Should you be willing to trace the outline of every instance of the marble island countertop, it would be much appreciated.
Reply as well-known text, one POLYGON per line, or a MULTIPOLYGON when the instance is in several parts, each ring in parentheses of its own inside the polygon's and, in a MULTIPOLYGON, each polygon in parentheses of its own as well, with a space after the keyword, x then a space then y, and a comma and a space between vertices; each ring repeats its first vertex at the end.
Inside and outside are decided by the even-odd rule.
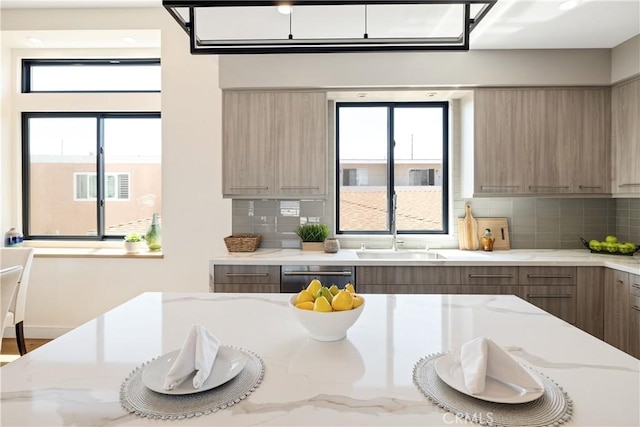
POLYGON ((573 416, 564 426, 640 426, 640 361, 513 296, 467 295, 367 295, 364 312, 342 341, 320 342, 310 339, 294 317, 287 302, 290 294, 180 294, 145 293, 106 313, 55 340, 0 368, 0 409, 2 426, 33 425, 93 425, 320 426, 373 425, 410 426, 477 425, 454 417, 427 399, 413 382, 413 366, 422 358, 431 354, 458 350, 463 343, 480 336, 488 336, 519 360, 558 383, 573 401, 573 416), (218 412, 177 421, 147 419, 126 412, 119 403, 120 386, 130 373, 145 362, 179 348, 193 324, 202 324, 224 343, 254 351, 265 363, 265 375, 259 387, 243 401, 218 412))
POLYGON ((372 249, 363 251, 369 254, 377 254, 375 258, 360 258, 357 250, 342 250, 334 254, 293 249, 259 249, 255 252, 241 253, 232 253, 210 259, 212 264, 265 265, 408 265, 448 265, 455 266, 472 265, 501 266, 506 265, 531 266, 602 266, 640 275, 640 255, 628 256, 593 254, 584 249, 569 250, 533 249, 523 249, 487 252, 481 251, 467 251, 452 249, 435 249, 427 251, 399 250, 399 254, 407 254, 406 258, 393 253, 387 257, 385 256, 393 251, 372 249), (434 259, 412 258, 413 254, 430 254, 434 259))

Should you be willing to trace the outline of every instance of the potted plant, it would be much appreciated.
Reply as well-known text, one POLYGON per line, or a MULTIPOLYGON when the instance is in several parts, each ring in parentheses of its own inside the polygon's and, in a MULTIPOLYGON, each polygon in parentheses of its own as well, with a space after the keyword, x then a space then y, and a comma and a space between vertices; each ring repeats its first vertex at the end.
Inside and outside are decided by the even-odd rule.
POLYGON ((298 227, 296 233, 302 241, 302 250, 324 251, 323 242, 327 237, 329 232, 327 224, 307 224, 298 227))
POLYGON ((136 254, 142 252, 145 247, 146 243, 143 235, 138 233, 130 233, 125 236, 124 240, 124 244, 125 252, 129 254, 136 254))

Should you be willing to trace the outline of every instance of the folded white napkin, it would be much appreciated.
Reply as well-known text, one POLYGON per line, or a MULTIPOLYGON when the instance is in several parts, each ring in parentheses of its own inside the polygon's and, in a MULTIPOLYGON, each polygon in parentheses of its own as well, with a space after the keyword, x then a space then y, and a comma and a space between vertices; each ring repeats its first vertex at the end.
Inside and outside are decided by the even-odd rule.
POLYGON ((486 376, 501 382, 532 390, 542 390, 529 372, 492 340, 484 337, 480 337, 465 343, 461 348, 460 359, 466 388, 472 395, 484 392, 486 376))
POLYGON ((211 372, 220 344, 219 340, 204 327, 200 325, 194 325, 187 336, 181 349, 176 358, 165 379, 164 386, 165 390, 170 390, 182 383, 189 375, 196 371, 196 374, 193 379, 193 387, 199 389, 209 376, 211 372))

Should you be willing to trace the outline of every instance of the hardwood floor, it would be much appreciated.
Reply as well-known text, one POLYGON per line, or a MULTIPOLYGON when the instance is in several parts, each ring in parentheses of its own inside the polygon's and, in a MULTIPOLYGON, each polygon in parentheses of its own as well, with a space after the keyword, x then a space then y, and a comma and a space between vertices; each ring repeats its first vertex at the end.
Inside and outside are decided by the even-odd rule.
MULTIPOLYGON (((20 357, 15 338, 2 338, 2 346, 0 354, 0 366, 4 365, 20 357)), ((29 352, 51 341, 52 340, 46 339, 26 339, 25 345, 26 343, 27 352, 29 352)))

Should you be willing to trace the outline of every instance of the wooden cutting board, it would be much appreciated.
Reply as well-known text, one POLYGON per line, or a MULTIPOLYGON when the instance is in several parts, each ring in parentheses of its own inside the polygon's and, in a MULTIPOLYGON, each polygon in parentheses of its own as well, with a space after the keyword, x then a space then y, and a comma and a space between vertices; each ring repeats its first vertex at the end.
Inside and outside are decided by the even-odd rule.
POLYGON ((459 248, 462 250, 476 250, 480 248, 480 242, 478 234, 478 229, 476 220, 473 216, 471 210, 471 205, 467 202, 465 205, 465 216, 458 219, 459 248))
POLYGON ((510 250, 510 242, 507 218, 476 218, 478 238, 480 238, 486 228, 489 228, 495 240, 493 250, 510 250))

